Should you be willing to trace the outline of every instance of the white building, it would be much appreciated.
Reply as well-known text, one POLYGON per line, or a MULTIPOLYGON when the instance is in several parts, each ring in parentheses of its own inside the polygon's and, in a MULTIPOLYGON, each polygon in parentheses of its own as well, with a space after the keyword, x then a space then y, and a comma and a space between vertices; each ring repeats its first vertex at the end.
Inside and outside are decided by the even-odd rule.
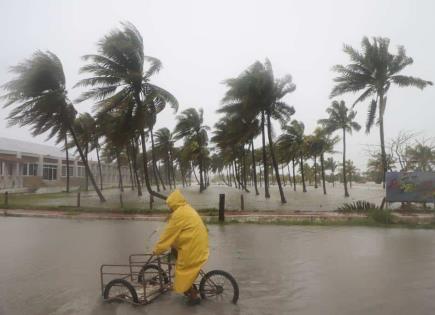
MULTIPOLYGON (((0 137, 0 190, 11 189, 35 190, 42 187, 65 187, 66 183, 67 168, 66 153, 52 146, 36 144, 30 142, 0 137)), ((69 166, 70 182, 71 186, 79 186, 84 187, 85 183, 85 168, 81 160, 70 152, 69 157, 69 166)), ((106 164, 102 163, 102 171, 103 185, 107 187, 113 187, 118 186, 119 182, 118 170, 116 164, 106 164)), ((98 184, 100 183, 100 179, 98 167, 98 162, 89 160, 91 170, 98 184)), ((128 185, 130 182, 130 175, 128 165, 121 168, 123 183, 128 185)))

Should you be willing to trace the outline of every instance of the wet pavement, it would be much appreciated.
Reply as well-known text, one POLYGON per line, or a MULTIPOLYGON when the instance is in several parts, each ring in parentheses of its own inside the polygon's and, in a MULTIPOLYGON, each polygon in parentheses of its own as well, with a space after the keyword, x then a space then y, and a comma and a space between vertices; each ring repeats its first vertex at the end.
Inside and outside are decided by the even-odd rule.
POLYGON ((145 241, 153 229, 163 227, 161 222, 115 221, 90 221, 0 217, 0 314, 60 314, 275 314, 434 314, 435 307, 435 230, 390 229, 355 227, 314 227, 300 226, 242 225, 209 226, 211 254, 206 270, 223 269, 232 273, 240 285, 240 299, 238 305, 225 304, 206 301, 194 308, 184 305, 181 297, 174 294, 166 294, 148 306, 136 307, 125 304, 106 304, 102 302, 99 285, 99 266, 103 263, 125 263, 130 253, 143 251, 151 243, 145 241))

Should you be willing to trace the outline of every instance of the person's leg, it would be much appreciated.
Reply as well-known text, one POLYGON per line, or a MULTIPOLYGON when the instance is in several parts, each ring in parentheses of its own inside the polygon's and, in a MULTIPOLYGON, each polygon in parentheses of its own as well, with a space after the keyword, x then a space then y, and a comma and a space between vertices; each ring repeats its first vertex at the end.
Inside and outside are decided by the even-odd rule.
POLYGON ((195 284, 193 284, 191 288, 187 291, 184 294, 189 298, 188 303, 190 305, 195 305, 199 304, 201 299, 200 298, 198 294, 198 291, 195 284))

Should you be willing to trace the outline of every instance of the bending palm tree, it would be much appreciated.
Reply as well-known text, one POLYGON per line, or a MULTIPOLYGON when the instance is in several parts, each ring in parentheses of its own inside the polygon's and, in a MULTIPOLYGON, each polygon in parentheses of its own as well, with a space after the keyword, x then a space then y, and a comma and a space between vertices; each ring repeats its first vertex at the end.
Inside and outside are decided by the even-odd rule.
POLYGON ((160 87, 150 82, 150 78, 161 69, 161 63, 159 59, 144 55, 143 40, 138 30, 131 23, 122 23, 123 30, 116 29, 104 37, 98 44, 98 55, 84 55, 83 59, 91 62, 81 68, 81 72, 93 74, 94 77, 81 80, 76 86, 89 86, 90 90, 82 94, 80 101, 92 98, 98 100, 102 111, 110 111, 114 109, 122 110, 127 124, 133 125, 138 132, 141 139, 143 166, 146 187, 151 196, 166 200, 166 196, 152 190, 149 178, 145 133, 147 117, 150 113, 146 100, 149 95, 157 94, 166 102, 176 104, 177 102, 174 96, 160 87), (149 66, 145 70, 145 61, 149 66))
POLYGON ((337 130, 342 130, 343 138, 343 183, 344 185, 345 197, 349 197, 347 185, 346 172, 346 132, 351 134, 353 130, 358 131, 362 128, 358 123, 354 121, 356 114, 353 110, 349 110, 346 106, 344 101, 333 101, 331 107, 327 108, 326 112, 329 114, 329 118, 325 119, 320 119, 318 123, 324 126, 326 132, 331 133, 337 130))
POLYGON ((197 155, 199 168, 200 177, 199 181, 200 187, 200 193, 206 188, 204 180, 204 161, 207 155, 207 149, 208 137, 207 132, 210 128, 204 124, 203 117, 203 110, 201 109, 197 110, 193 108, 185 109, 180 115, 177 116, 177 123, 174 130, 174 139, 177 140, 184 138, 186 143, 188 143, 193 153, 197 155))
POLYGON ((67 97, 67 92, 65 88, 65 77, 61 62, 57 56, 50 52, 45 52, 37 51, 31 58, 10 69, 18 76, 3 86, 8 93, 2 97, 7 101, 4 106, 7 107, 13 104, 18 104, 8 115, 9 124, 23 126, 31 125, 32 135, 39 135, 49 131, 48 139, 57 135, 64 138, 65 130, 69 132, 73 139, 85 168, 89 175, 93 186, 99 197, 101 202, 105 201, 104 197, 97 185, 78 141, 73 124, 76 112, 71 102, 67 97))
POLYGON ((236 115, 243 118, 247 121, 251 121, 260 115, 260 127, 262 135, 265 193, 265 197, 269 199, 268 178, 268 167, 267 163, 264 126, 267 126, 267 134, 270 154, 272 159, 272 163, 279 189, 282 203, 286 203, 286 201, 282 187, 272 137, 272 119, 278 120, 282 124, 286 124, 295 111, 293 107, 282 101, 285 96, 294 91, 296 87, 292 80, 291 76, 288 75, 281 79, 275 79, 270 61, 266 60, 264 64, 260 62, 256 62, 237 78, 227 80, 226 83, 230 88, 223 100, 226 105, 219 111, 229 114, 236 115))
POLYGON ((365 91, 358 97, 354 103, 362 102, 368 98, 372 98, 369 108, 366 126, 366 132, 369 132, 375 121, 376 115, 376 111, 378 111, 378 120, 380 131, 381 152, 383 164, 383 183, 385 188, 385 173, 387 169, 387 161, 385 149, 384 124, 384 115, 387 99, 386 95, 392 85, 396 85, 400 87, 406 87, 413 86, 423 89, 428 85, 432 85, 432 82, 410 76, 401 75, 400 73, 404 68, 413 63, 413 59, 407 56, 403 46, 399 46, 397 55, 389 53, 389 46, 390 40, 387 38, 375 37, 372 42, 366 37, 364 37, 361 44, 362 48, 362 53, 345 44, 343 51, 349 55, 352 63, 345 66, 341 65, 337 65, 333 68, 339 75, 333 80, 337 83, 331 93, 331 98, 350 92, 354 93, 363 90, 365 91))

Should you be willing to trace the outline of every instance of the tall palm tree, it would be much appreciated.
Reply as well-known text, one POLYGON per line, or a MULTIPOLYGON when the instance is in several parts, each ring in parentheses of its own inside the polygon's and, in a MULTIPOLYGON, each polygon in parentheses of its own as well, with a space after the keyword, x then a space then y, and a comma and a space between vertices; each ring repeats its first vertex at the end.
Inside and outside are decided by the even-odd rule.
POLYGON ((174 139, 177 140, 184 138, 186 143, 188 143, 192 150, 198 157, 198 161, 200 180, 200 192, 202 192, 206 187, 204 179, 204 161, 208 153, 207 147, 208 141, 208 136, 207 131, 211 129, 204 124, 204 120, 203 117, 204 113, 202 109, 197 110, 193 108, 188 108, 179 115, 177 117, 177 123, 174 130, 174 139))
POLYGON ((385 149, 384 122, 384 116, 387 99, 387 93, 392 85, 396 85, 400 87, 408 87, 413 86, 422 89, 429 85, 432 85, 432 82, 417 78, 400 74, 402 70, 413 63, 413 59, 407 56, 404 46, 399 46, 396 55, 389 52, 390 39, 386 38, 378 37, 373 38, 372 43, 367 37, 363 37, 361 45, 362 51, 359 51, 348 45, 344 45, 343 51, 350 56, 351 63, 345 66, 341 65, 336 65, 333 69, 339 74, 334 80, 336 84, 331 93, 331 98, 350 92, 354 93, 364 90, 362 94, 355 100, 354 105, 371 97, 366 124, 366 132, 369 132, 375 121, 377 111, 380 134, 381 152, 383 164, 383 183, 385 188, 385 174, 387 167, 387 161, 385 149))
POLYGON ((16 78, 2 86, 8 92, 2 97, 5 101, 5 107, 10 107, 13 103, 18 105, 10 111, 8 116, 9 124, 13 125, 26 126, 31 125, 32 135, 39 135, 49 131, 48 138, 52 138, 56 135, 64 136, 66 129, 72 137, 86 170, 89 174, 93 186, 101 202, 106 201, 97 185, 81 148, 79 144, 73 124, 76 112, 71 102, 67 97, 67 93, 65 85, 65 77, 61 61, 56 55, 51 52, 36 51, 31 58, 11 68, 11 71, 16 74, 16 78))
POLYGON ((290 75, 280 79, 275 79, 270 61, 267 58, 264 64, 257 61, 244 72, 239 77, 225 81, 229 88, 226 95, 223 100, 225 105, 220 111, 229 114, 234 113, 246 119, 246 121, 252 121, 255 117, 260 117, 263 149, 263 157, 265 188, 265 194, 266 198, 270 197, 268 186, 268 171, 266 153, 265 134, 264 127, 267 126, 267 134, 269 145, 269 150, 276 179, 280 192, 281 202, 285 203, 286 201, 282 187, 276 158, 274 150, 274 145, 272 137, 272 119, 276 119, 282 124, 287 123, 291 116, 295 112, 293 107, 285 103, 282 99, 288 94, 294 91, 296 87, 290 75))
POLYGON ((88 73, 95 76, 80 81, 75 85, 90 87, 91 89, 81 95, 79 101, 90 99, 98 100, 97 106, 103 111, 110 111, 114 109, 122 109, 126 124, 134 126, 140 136, 141 144, 145 184, 150 195, 166 200, 165 196, 153 190, 149 180, 145 130, 147 119, 150 113, 146 100, 148 96, 158 94, 160 98, 169 103, 178 103, 172 94, 160 87, 151 83, 150 78, 161 69, 162 64, 159 59, 144 55, 143 39, 141 35, 132 23, 122 23, 122 29, 115 29, 98 42, 98 54, 86 55, 82 58, 89 63, 81 68, 81 73, 88 73))
MULTIPOLYGON (((153 91, 155 92, 149 94, 146 99, 145 102, 148 109, 149 115, 147 115, 147 126, 149 130, 152 147, 152 158, 154 177, 156 179, 157 187, 157 191, 159 191, 159 186, 158 182, 161 181, 162 186, 164 190, 166 189, 160 173, 158 171, 156 163, 156 159, 154 138, 154 134, 153 130, 157 119, 157 115, 164 110, 167 104, 164 98, 159 96, 158 91, 153 91)), ((169 102, 170 107, 171 106, 175 114, 178 110, 178 102, 169 102)))
POLYGON ((343 142, 343 180, 345 195, 345 197, 349 197, 347 185, 346 172, 346 132, 351 134, 353 130, 358 131, 362 128, 358 123, 354 121, 356 114, 356 112, 347 108, 344 101, 333 101, 330 107, 325 110, 330 116, 326 119, 320 119, 318 122, 324 127, 326 132, 331 133, 335 132, 337 130, 342 130, 343 142))

